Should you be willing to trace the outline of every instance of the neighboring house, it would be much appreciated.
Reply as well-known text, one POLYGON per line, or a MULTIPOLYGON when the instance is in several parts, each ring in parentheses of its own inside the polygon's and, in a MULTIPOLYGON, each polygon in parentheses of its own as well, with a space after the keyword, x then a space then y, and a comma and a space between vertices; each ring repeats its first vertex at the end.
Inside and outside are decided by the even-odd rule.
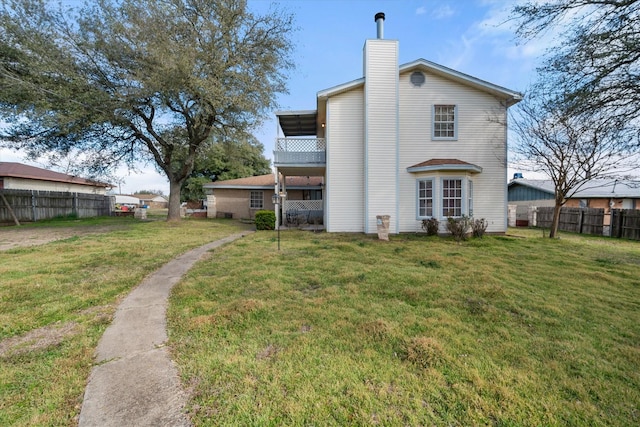
MULTIPOLYGON (((258 210, 274 210, 272 199, 275 189, 276 177, 272 174, 214 182, 202 186, 208 194, 207 203, 208 217, 247 219, 253 219, 258 210)), ((300 209, 289 208, 289 220, 294 212, 306 211, 307 218, 313 212, 318 212, 321 217, 322 211, 322 196, 323 182, 322 177, 314 176, 290 176, 286 178, 288 194, 287 199, 292 203, 298 203, 300 209), (302 210, 302 206, 309 208, 302 210)))
POLYGON ((108 189, 112 187, 110 184, 82 178, 76 176, 55 172, 40 168, 12 162, 0 162, 0 189, 31 190, 78 193, 86 193, 104 195, 108 189))
MULTIPOLYGON (((571 207, 603 208, 605 212, 605 225, 608 225, 610 209, 640 209, 640 181, 636 181, 605 179, 594 179, 584 184, 575 193, 571 194, 564 206, 571 207)), ((517 221, 525 221, 528 217, 527 211, 530 206, 541 207, 555 206, 555 187, 553 181, 547 180, 513 179, 508 185, 508 201, 510 205, 517 205, 517 211, 516 215, 517 221)))
MULTIPOLYGON (((278 138, 274 152, 274 164, 278 178, 277 191, 286 196, 280 218, 290 209, 291 197, 289 178, 293 176, 313 176, 322 178, 324 183, 323 217, 325 229, 330 232, 377 232, 377 215, 391 215, 389 232, 421 232, 421 220, 437 217, 444 232, 447 217, 471 216, 488 220, 488 232, 505 232, 507 228, 507 108, 523 99, 521 94, 423 59, 398 66, 399 41, 382 39, 384 14, 377 14, 378 38, 366 40, 364 46, 364 77, 317 92, 315 110, 275 112, 284 138, 278 138)), ((269 199, 264 208, 273 208, 269 199)))
POLYGON ((140 204, 144 206, 148 206, 149 208, 162 209, 168 208, 168 200, 163 196, 154 194, 142 193, 137 193, 132 196, 140 199, 140 204))

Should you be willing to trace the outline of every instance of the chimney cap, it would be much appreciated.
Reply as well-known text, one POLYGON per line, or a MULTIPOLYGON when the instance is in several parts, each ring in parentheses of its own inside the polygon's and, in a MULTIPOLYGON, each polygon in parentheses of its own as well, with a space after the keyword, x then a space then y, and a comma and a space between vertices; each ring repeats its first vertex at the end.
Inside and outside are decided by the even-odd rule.
POLYGON ((374 21, 377 22, 379 18, 380 19, 385 19, 385 14, 383 12, 379 12, 375 14, 374 21))

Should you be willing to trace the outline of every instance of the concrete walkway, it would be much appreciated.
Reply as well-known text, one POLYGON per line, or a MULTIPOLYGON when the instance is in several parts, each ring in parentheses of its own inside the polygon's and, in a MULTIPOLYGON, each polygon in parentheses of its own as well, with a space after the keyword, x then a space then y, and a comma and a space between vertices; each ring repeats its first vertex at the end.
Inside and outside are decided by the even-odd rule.
POLYGON ((107 329, 98 344, 96 366, 92 369, 86 389, 79 419, 79 426, 189 426, 190 422, 183 412, 188 397, 182 389, 177 370, 170 358, 169 352, 165 345, 167 340, 166 321, 167 302, 171 289, 180 279, 206 252, 251 233, 247 231, 213 242, 190 251, 171 261, 149 276, 129 294, 117 309, 113 322, 107 329))

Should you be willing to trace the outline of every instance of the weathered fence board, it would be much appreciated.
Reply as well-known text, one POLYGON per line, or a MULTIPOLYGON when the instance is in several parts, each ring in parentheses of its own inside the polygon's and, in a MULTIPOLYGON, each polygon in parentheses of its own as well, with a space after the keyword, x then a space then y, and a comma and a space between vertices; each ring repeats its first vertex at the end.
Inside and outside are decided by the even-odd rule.
POLYGON ((13 222, 12 211, 19 221, 35 221, 63 216, 75 215, 80 218, 99 216, 109 216, 113 208, 115 197, 95 194, 25 190, 17 190, 6 189, 0 190, 11 207, 10 210, 0 198, 0 222, 13 222))
POLYGON ((611 236, 613 237, 630 239, 635 240, 640 240, 640 210, 628 209, 613 209, 611 219, 611 236))
MULTIPOLYGON (((574 208, 562 207, 560 213, 559 230, 585 234, 603 235, 604 209, 598 208, 574 208)), ((545 228, 550 228, 552 223, 554 207, 539 207, 537 214, 537 226, 545 228)))

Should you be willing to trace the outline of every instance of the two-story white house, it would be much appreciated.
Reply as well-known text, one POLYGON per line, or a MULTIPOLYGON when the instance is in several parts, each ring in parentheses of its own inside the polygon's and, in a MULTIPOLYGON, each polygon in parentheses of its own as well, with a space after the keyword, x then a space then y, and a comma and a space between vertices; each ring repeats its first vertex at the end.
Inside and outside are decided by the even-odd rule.
MULTIPOLYGON (((324 225, 327 232, 377 232, 377 215, 390 215, 389 233, 420 231, 422 219, 437 218, 443 230, 447 217, 471 216, 488 220, 488 232, 506 232, 507 223, 507 109, 523 98, 519 93, 422 59, 398 65, 399 41, 382 38, 384 14, 375 15, 379 37, 365 41, 363 59, 364 77, 317 92, 316 110, 276 112, 282 137, 278 136, 274 152, 274 164, 277 174, 276 192, 286 195, 286 177, 303 175, 324 177, 324 225)), ((285 198, 281 215, 288 208, 285 198)))

